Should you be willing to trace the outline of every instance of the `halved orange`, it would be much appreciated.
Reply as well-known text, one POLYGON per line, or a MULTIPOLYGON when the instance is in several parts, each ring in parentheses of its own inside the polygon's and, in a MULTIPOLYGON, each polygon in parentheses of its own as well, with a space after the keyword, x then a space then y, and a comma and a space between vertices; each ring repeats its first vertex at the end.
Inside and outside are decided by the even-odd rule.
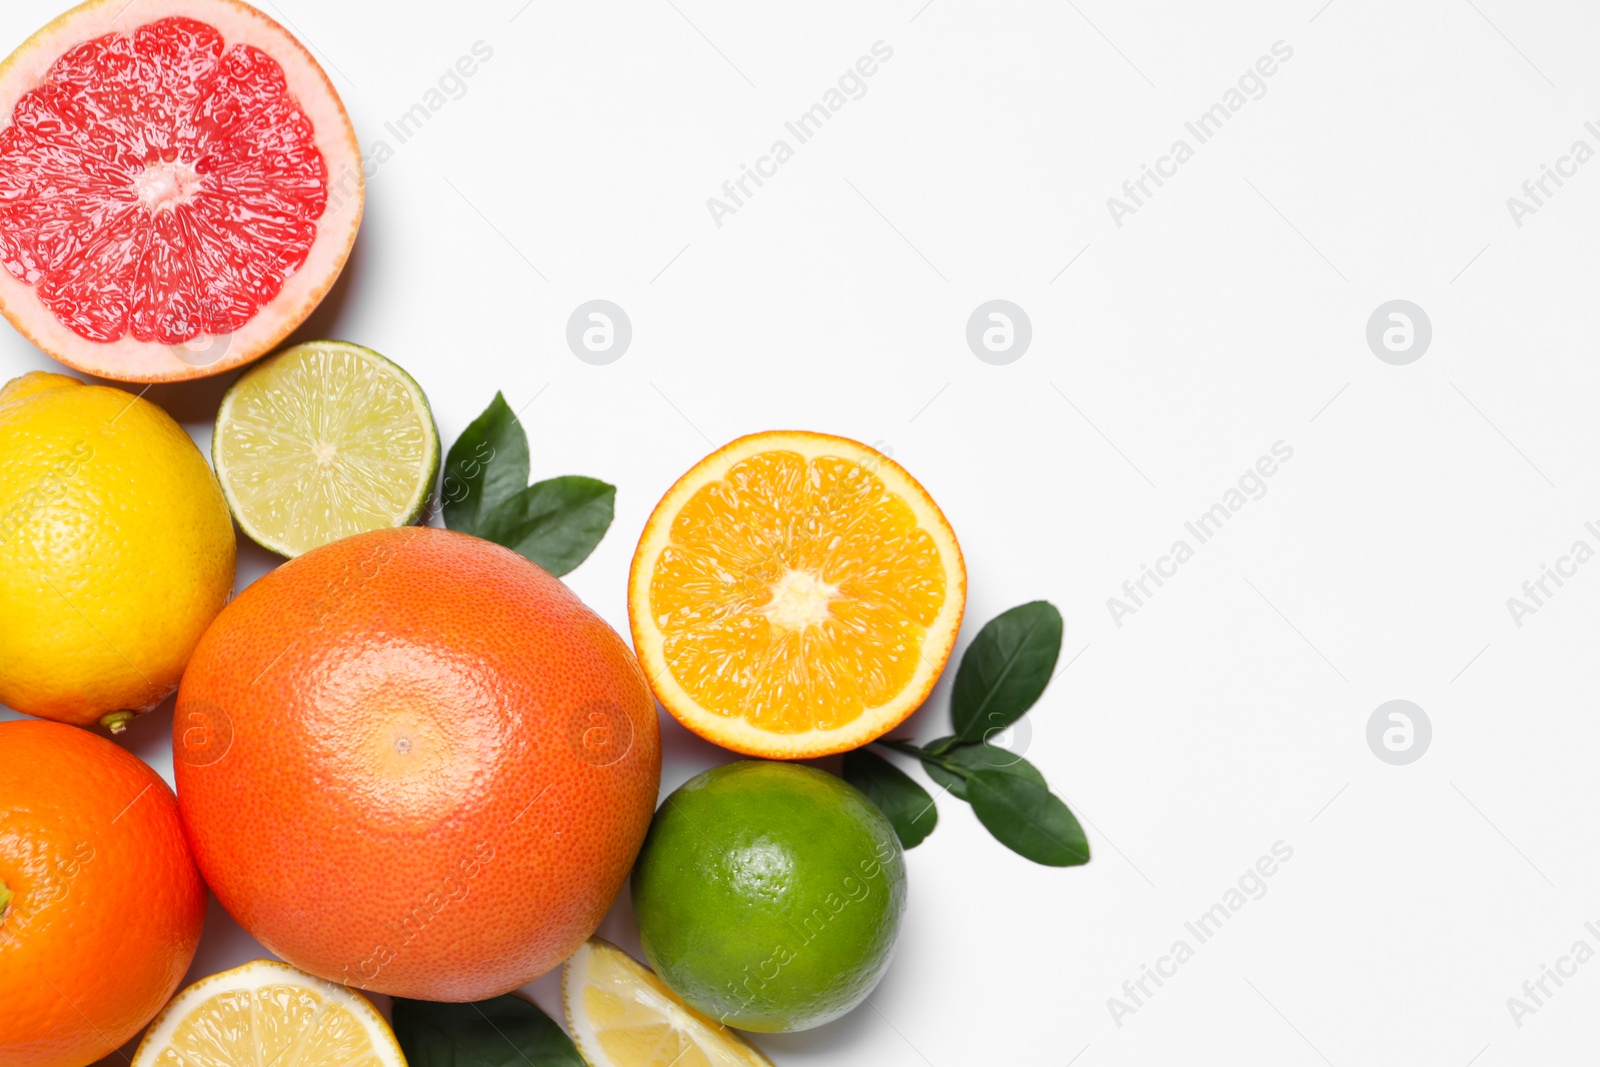
POLYGON ((657 698, 687 729, 739 753, 782 759, 808 758, 854 749, 894 728, 925 700, 948 659, 964 612, 966 580, 963 558, 953 530, 931 497, 903 468, 875 449, 845 438, 800 431, 774 431, 741 437, 702 460, 675 484, 656 507, 641 538, 630 573, 629 612, 635 647, 657 698))

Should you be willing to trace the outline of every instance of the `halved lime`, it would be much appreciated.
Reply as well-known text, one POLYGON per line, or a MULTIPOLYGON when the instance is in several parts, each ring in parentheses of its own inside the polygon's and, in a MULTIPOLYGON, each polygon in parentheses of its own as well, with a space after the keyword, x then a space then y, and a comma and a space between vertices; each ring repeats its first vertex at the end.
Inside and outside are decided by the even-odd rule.
POLYGON ((224 395, 216 421, 212 445, 213 465, 230 508, 244 533, 264 547, 290 558, 351 534, 411 524, 425 513, 440 466, 440 442, 427 399, 417 383, 399 366, 370 349, 340 341, 313 341, 290 347, 248 370, 224 395))

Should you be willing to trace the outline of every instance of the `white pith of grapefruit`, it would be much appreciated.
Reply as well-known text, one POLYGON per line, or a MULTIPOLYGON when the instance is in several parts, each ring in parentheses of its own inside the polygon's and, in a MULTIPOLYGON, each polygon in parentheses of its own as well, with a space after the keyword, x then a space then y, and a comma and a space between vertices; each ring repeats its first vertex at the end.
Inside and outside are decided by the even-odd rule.
MULTIPOLYGON (((0 311, 31 342, 68 366, 102 377, 135 382, 175 381, 217 374, 249 362, 272 350, 316 308, 343 270, 365 209, 360 145, 335 88, 308 50, 272 19, 238 0, 88 0, 38 31, 0 65, 0 141, 31 139, 8 160, 0 149, 0 311), (138 85, 127 113, 102 122, 73 92, 84 83, 61 82, 57 60, 81 46, 120 36, 105 49, 139 49, 139 30, 166 19, 194 19, 222 38, 215 66, 250 61, 247 71, 228 67, 232 96, 181 93, 138 85), (41 168, 40 112, 49 124, 65 114, 69 131, 97 151, 79 182, 61 176, 78 172, 70 160, 46 173, 41 168), (287 100, 252 110, 254 78, 276 78, 259 53, 277 65, 287 100), (303 218, 277 217, 262 208, 296 196, 303 218), (302 170, 284 173, 282 145, 296 140, 302 170), (261 120, 282 113, 303 115, 311 131, 261 120), (320 174, 302 164, 313 146, 321 161, 320 174), (310 190, 320 181, 323 199, 320 215, 310 190), (64 226, 73 231, 71 248, 56 238, 64 226), (203 127, 196 116, 231 120, 203 127), (34 118, 19 124, 19 104, 34 118), (77 328, 65 320, 84 309, 77 328)), ((145 50, 138 58, 166 78, 159 62, 145 50)), ((83 97, 102 88, 95 76, 83 97)))

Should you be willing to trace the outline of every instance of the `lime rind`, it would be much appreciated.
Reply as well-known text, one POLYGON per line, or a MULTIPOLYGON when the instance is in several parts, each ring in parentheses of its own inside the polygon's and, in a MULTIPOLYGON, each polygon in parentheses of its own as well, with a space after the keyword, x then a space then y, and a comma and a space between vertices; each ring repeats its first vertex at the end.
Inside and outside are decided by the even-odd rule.
POLYGON ((340 341, 311 341, 288 348, 247 371, 224 393, 211 439, 213 464, 229 508, 243 532, 262 547, 291 558, 335 540, 371 530, 414 524, 426 514, 438 476, 442 450, 428 400, 417 382, 398 365, 370 349, 340 341))

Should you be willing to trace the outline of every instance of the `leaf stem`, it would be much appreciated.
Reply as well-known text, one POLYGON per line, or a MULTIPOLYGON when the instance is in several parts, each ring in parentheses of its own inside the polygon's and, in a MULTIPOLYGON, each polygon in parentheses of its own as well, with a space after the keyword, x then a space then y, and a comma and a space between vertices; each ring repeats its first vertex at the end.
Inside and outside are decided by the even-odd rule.
POLYGON ((892 739, 880 739, 872 743, 915 757, 924 762, 933 764, 950 773, 964 780, 969 777, 969 770, 927 749, 924 749, 909 742, 892 739))

